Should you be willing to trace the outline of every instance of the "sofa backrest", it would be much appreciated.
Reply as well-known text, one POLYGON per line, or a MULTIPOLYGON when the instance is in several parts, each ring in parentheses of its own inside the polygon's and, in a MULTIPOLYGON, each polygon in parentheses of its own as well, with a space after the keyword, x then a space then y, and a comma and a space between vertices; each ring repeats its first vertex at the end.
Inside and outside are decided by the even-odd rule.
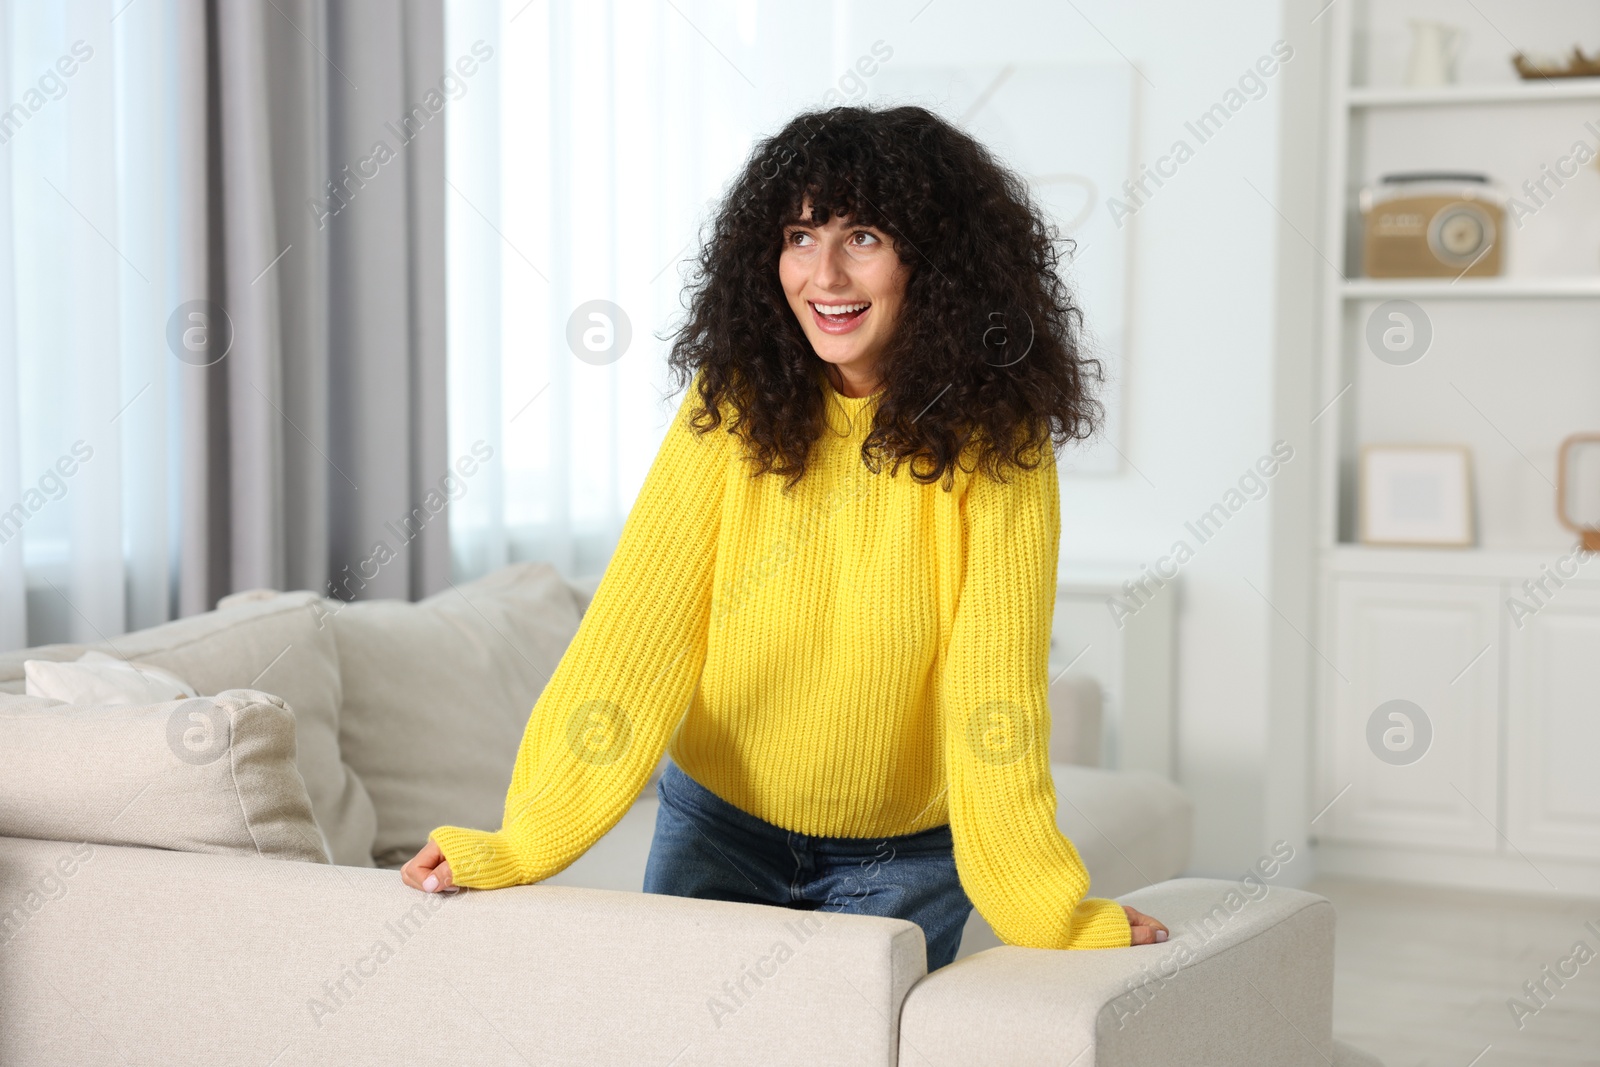
POLYGON ((926 969, 923 932, 906 920, 544 885, 430 895, 403 887, 394 872, 154 850, 0 838, 0 1057, 4 1064, 217 1063, 387 1065, 427 1058, 449 1063, 774 1065, 827 1063, 836 1067, 889 1067, 896 1062, 900 1005, 926 969))

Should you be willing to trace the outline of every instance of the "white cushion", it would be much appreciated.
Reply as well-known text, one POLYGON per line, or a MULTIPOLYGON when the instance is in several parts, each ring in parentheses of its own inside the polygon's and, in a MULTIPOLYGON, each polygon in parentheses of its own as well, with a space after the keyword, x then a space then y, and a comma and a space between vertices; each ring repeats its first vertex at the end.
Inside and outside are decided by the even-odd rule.
POLYGON ((6 773, 0 776, 0 835, 328 863, 304 781, 295 768, 295 722, 282 700, 254 690, 229 690, 215 697, 178 700, 147 705, 79 706, 39 697, 0 695, 0 747, 7 755, 6 773))
POLYGON ((136 705, 198 697, 193 688, 173 674, 153 665, 130 662, 91 649, 75 661, 25 660, 25 694, 81 705, 136 705))
POLYGON ((343 758, 358 772, 376 807, 378 824, 373 854, 379 866, 399 866, 424 845, 434 827, 446 824, 498 829, 518 750, 531 710, 579 626, 572 594, 554 569, 546 563, 520 563, 414 603, 389 600, 326 603, 341 662, 345 703, 340 716, 343 758))

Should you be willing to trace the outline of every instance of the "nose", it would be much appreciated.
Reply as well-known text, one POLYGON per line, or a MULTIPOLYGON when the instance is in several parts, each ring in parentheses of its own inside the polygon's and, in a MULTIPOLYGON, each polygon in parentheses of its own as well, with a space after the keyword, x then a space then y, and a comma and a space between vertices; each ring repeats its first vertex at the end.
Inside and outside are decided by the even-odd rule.
POLYGON ((826 289, 836 288, 843 284, 848 284, 848 275, 845 267, 844 250, 841 246, 828 242, 820 249, 814 281, 819 288, 826 289))

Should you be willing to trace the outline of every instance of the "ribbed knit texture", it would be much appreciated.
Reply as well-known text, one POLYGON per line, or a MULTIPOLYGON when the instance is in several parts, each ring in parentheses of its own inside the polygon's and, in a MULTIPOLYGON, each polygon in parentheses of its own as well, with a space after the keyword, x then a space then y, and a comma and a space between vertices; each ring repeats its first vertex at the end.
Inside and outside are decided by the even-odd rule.
POLYGON ((1059 832, 1048 755, 1047 663, 1059 539, 1058 475, 1049 449, 1035 471, 1010 470, 1007 485, 958 469, 952 491, 864 467, 859 453, 877 397, 848 398, 825 386, 830 424, 803 479, 786 495, 779 475, 752 477, 726 424, 701 437, 687 424, 699 394, 687 392, 622 531, 618 547, 568 649, 534 707, 518 753, 501 829, 492 833, 444 825, 433 833, 461 887, 494 888, 540 881, 569 866, 619 820, 638 796, 664 749, 692 778, 743 810, 798 834, 877 838, 951 824, 961 885, 1004 942, 1031 947, 1080 948, 1127 946, 1131 929, 1119 904, 1087 896, 1090 879, 1073 845, 1059 832))

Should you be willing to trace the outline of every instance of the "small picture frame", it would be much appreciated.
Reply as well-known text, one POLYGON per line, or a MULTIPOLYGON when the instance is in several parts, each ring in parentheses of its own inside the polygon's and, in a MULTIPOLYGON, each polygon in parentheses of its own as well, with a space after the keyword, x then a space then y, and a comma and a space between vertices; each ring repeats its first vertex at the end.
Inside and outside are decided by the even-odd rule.
POLYGON ((1384 546, 1471 547, 1474 541, 1470 451, 1458 445, 1371 444, 1362 446, 1360 458, 1360 540, 1363 544, 1384 546))

